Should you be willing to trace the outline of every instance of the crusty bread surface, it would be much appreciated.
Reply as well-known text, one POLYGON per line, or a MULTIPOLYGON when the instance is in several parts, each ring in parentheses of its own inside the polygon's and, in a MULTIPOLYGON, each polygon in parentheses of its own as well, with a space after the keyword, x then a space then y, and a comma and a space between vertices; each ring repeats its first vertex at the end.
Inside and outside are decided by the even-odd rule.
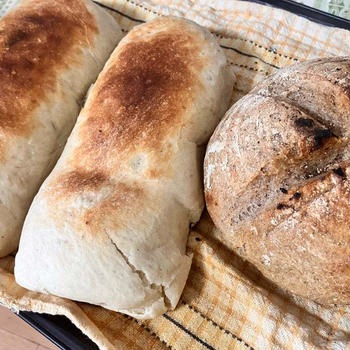
POLYGON ((204 167, 204 183, 207 208, 215 224, 222 232, 224 241, 238 254, 255 265, 265 276, 278 285, 296 294, 324 304, 349 304, 350 292, 350 194, 349 181, 350 67, 349 56, 314 60, 297 64, 281 70, 260 83, 246 96, 231 107, 211 138, 207 148, 204 167))

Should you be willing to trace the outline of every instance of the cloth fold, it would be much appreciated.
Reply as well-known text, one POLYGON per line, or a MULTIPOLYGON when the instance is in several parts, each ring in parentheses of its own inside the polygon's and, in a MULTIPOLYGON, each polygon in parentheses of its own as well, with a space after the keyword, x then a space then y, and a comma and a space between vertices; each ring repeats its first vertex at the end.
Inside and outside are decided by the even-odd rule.
MULTIPOLYGON (((205 211, 200 221, 189 234, 188 250, 194 254, 191 271, 179 304, 175 310, 153 320, 142 321, 95 306, 26 290, 15 283, 13 273, 14 257, 10 256, 0 259, 0 303, 16 311, 25 310, 43 313, 65 315, 103 350, 122 349, 128 350, 169 349, 175 350, 194 349, 224 350, 228 349, 257 350, 344 350, 350 347, 350 306, 325 307, 281 290, 263 277, 253 266, 244 262, 225 246, 219 231, 215 227, 205 211)), ((128 0, 99 0, 100 5, 105 7, 120 24, 125 34, 136 25, 160 15, 174 15, 193 20, 211 30, 224 50, 237 79, 232 94, 232 103, 245 94, 259 81, 279 68, 310 58, 350 54, 350 31, 323 26, 281 10, 244 1, 228 0, 217 0, 209 2, 202 0, 151 0, 139 2, 128 0)))

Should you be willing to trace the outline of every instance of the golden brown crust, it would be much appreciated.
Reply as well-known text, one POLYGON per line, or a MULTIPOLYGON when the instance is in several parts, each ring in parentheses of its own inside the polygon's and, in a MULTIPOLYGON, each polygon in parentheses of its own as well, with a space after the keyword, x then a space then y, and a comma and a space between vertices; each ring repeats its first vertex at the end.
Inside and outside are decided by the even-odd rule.
POLYGON ((60 178, 60 190, 67 191, 71 193, 75 193, 80 191, 83 187, 86 190, 92 190, 99 187, 106 181, 107 177, 101 172, 92 172, 94 171, 89 172, 83 169, 79 170, 75 170, 65 174, 60 178))
POLYGON ((297 294, 325 304, 348 303, 350 296, 350 215, 350 177, 348 143, 350 112, 348 83, 350 75, 349 58, 333 58, 311 61, 286 68, 261 83, 248 95, 233 106, 210 140, 205 161, 205 191, 208 210, 213 220, 223 233, 233 249, 256 266, 267 277, 279 285, 297 294))
MULTIPOLYGON (((129 181, 123 182, 123 173, 127 171, 132 173, 138 166, 140 152, 147 154, 147 166, 142 164, 144 180, 158 180, 164 177, 171 178, 172 170, 169 161, 175 154, 177 146, 168 141, 174 135, 181 132, 182 127, 188 123, 186 112, 192 107, 191 103, 203 90, 202 82, 195 78, 207 63, 206 59, 200 54, 202 44, 207 46, 206 39, 201 32, 178 19, 169 17, 153 21, 131 31, 115 50, 108 64, 96 83, 78 120, 77 137, 85 142, 79 143, 69 155, 67 159, 70 168, 77 169, 53 177, 50 183, 50 203, 54 204, 59 199, 74 199, 76 195, 97 192, 103 189, 103 194, 93 211, 88 211, 83 219, 76 223, 78 229, 84 229, 86 222, 90 225, 108 225, 101 222, 111 210, 118 211, 120 222, 122 216, 120 212, 126 205, 126 201, 138 201, 132 205, 141 208, 143 202, 147 202, 147 194, 129 181), (121 180, 116 181, 115 176, 121 176, 121 180)), ((109 222, 115 231, 120 224, 109 222)))
POLYGON ((42 186, 31 207, 23 230, 19 252, 16 257, 16 277, 20 284, 32 289, 99 305, 140 318, 153 318, 176 306, 189 272, 191 257, 186 254, 186 244, 189 226, 199 220, 204 205, 200 173, 203 145, 228 106, 233 81, 224 53, 210 33, 194 23, 180 18, 163 17, 134 28, 117 46, 90 92, 60 159, 55 168, 42 186), (26 256, 36 250, 37 244, 40 248, 49 247, 55 254, 37 254, 47 267, 44 272, 45 276, 36 277, 38 260, 33 261, 30 267, 31 275, 26 274, 26 256), (75 277, 82 272, 87 276, 83 283, 75 277), (104 285, 103 294, 96 290, 96 285, 104 285), (39 228, 36 224, 38 216, 42 217, 39 228), (75 252, 67 255, 67 250, 75 252))
MULTIPOLYGON (((129 33, 128 41, 123 43, 114 54, 115 58, 97 84, 94 89, 94 104, 86 108, 85 112, 86 116, 79 131, 86 141, 73 152, 72 159, 88 169, 97 165, 107 171, 114 159, 119 161, 131 151, 136 144, 139 148, 141 144, 146 153, 163 147, 165 138, 173 132, 180 129, 185 120, 181 111, 185 113, 196 91, 192 88, 195 73, 199 71, 204 63, 198 60, 199 43, 191 34, 175 27, 171 32, 154 34, 146 41, 144 35, 129 33)), ((149 176, 156 176, 162 169, 153 169, 149 176)), ((164 149, 164 162, 170 155, 169 149, 164 149)))
MULTIPOLYGON (((118 183, 113 189, 113 193, 109 196, 108 196, 91 209, 88 209, 80 219, 80 223, 78 223, 76 228, 82 232, 88 227, 91 234, 95 236, 101 232, 99 228, 103 227, 105 231, 109 231, 127 228, 130 223, 130 219, 136 214, 134 210, 129 210, 133 205, 139 211, 146 210, 144 207, 148 200, 146 192, 136 183, 127 184, 123 183, 118 183)), ((153 205, 149 203, 147 210, 153 205)))
POLYGON ((30 132, 34 122, 30 117, 31 113, 48 94, 55 90, 56 78, 61 71, 77 59, 78 52, 75 46, 81 46, 81 37, 91 40, 98 30, 94 19, 87 9, 84 0, 44 0, 40 1, 32 0, 26 0, 23 7, 19 7, 0 20, 0 79, 1 85, 0 108, 0 132, 9 135, 24 135, 30 132))
POLYGON ((172 18, 163 18, 160 23, 156 20, 129 33, 127 39, 123 40, 113 54, 109 64, 99 78, 90 97, 94 102, 85 106, 79 120, 78 138, 85 140, 70 153, 68 161, 76 170, 61 175, 50 182, 52 205, 60 197, 65 197, 70 194, 88 192, 111 186, 111 192, 120 194, 111 196, 107 194, 96 209, 78 224, 81 229, 85 222, 96 221, 99 216, 106 217, 106 212, 123 208, 127 197, 137 199, 140 204, 146 200, 144 193, 125 183, 109 184, 108 179, 125 171, 125 167, 134 161, 123 162, 137 149, 148 154, 148 163, 152 162, 153 154, 160 152, 161 156, 156 158, 157 163, 147 167, 147 171, 143 173, 145 179, 158 179, 172 176, 169 161, 176 151, 169 141, 169 135, 180 132, 182 125, 186 124, 186 110, 190 108, 191 102, 202 88, 201 82, 194 78, 207 63, 199 53, 203 38, 198 31, 192 32, 186 23, 172 18), (154 29, 155 33, 148 36, 154 29))

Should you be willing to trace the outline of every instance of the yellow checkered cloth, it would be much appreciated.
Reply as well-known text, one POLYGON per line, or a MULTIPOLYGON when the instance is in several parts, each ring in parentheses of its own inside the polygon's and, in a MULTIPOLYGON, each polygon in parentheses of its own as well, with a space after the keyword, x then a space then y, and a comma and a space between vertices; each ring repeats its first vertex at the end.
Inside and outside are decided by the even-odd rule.
MULTIPOLYGON (((252 266, 243 262, 223 244, 221 236, 205 211, 201 220, 191 232, 189 237, 188 248, 194 255, 191 271, 181 299, 177 308, 154 320, 142 321, 95 306, 28 291, 15 283, 13 273, 14 256, 0 259, 0 302, 13 309, 65 315, 103 349, 138 350, 159 349, 183 350, 188 349, 231 350, 345 350, 350 348, 350 307, 326 307, 289 294, 279 289, 261 276, 252 266)), ((345 55, 350 53, 350 32, 320 25, 281 10, 242 1, 170 0, 156 0, 138 3, 131 0, 100 0, 101 5, 105 6, 119 23, 125 33, 138 24, 161 15, 177 15, 193 20, 211 30, 224 50, 237 79, 232 94, 233 102, 245 94, 259 81, 277 69, 305 59, 335 55, 345 55)))

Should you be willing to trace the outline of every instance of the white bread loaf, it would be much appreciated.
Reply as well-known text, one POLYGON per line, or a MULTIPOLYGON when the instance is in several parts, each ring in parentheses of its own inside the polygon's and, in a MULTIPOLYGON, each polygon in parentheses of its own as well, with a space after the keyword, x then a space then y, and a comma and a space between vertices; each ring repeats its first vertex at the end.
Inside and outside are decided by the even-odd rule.
POLYGON ((17 7, 0 20, 0 258, 14 251, 18 246, 19 238, 25 216, 33 199, 41 184, 53 167, 61 152, 79 113, 81 101, 90 85, 95 79, 121 37, 121 31, 118 24, 106 11, 89 1, 81 0, 26 0, 19 3, 17 7))
POLYGON ((203 147, 228 106, 233 82, 224 53, 208 31, 191 22, 176 18, 164 17, 136 27, 122 40, 112 55, 92 90, 74 128, 63 153, 56 166, 41 188, 32 205, 26 219, 16 260, 15 273, 17 283, 29 289, 95 304, 139 318, 152 318, 176 306, 187 278, 192 258, 186 254, 186 244, 190 224, 199 220, 204 204, 201 175, 203 147))

